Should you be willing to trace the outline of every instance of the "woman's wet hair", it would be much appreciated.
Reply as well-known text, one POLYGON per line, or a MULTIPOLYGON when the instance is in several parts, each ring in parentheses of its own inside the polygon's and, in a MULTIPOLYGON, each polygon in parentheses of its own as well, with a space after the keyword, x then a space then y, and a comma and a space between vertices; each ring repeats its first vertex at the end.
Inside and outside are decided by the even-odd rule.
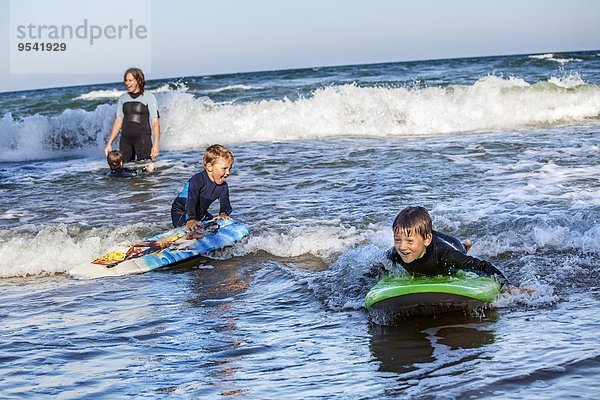
POLYGON ((142 70, 138 68, 133 67, 126 70, 123 77, 124 81, 125 81, 127 74, 132 74, 132 75, 137 82, 139 86, 141 92, 143 92, 146 83, 144 74, 143 74, 142 70))

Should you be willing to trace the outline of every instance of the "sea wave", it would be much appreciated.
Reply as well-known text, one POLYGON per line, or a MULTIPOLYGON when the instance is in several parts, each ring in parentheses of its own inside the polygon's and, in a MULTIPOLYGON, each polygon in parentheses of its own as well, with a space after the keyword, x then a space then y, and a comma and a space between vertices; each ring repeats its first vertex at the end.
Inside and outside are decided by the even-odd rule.
POLYGON ((578 86, 585 85, 585 83, 581 77, 577 74, 570 74, 572 75, 565 76, 560 78, 552 77, 548 80, 548 82, 562 88, 573 88, 578 86))
POLYGON ((76 224, 60 224, 55 226, 23 225, 16 229, 0 230, 0 258, 2 262, 0 269, 0 278, 31 276, 42 276, 66 273, 75 266, 88 261, 117 245, 133 242, 139 235, 139 229, 148 227, 141 224, 116 228, 100 228, 88 229, 76 224))
POLYGON ((386 241, 385 231, 383 227, 373 226, 360 231, 354 227, 339 225, 334 226, 321 225, 317 226, 299 226, 293 227, 286 232, 279 232, 273 231, 258 235, 252 235, 247 242, 236 250, 236 255, 244 255, 260 251, 264 251, 275 256, 287 258, 309 255, 319 258, 326 262, 332 262, 342 253, 362 243, 373 242, 389 244, 391 243, 391 239, 386 241))
POLYGON ((202 92, 207 93, 219 93, 229 91, 239 91, 254 90, 263 89, 263 88, 259 86, 255 86, 243 85, 239 84, 241 85, 229 85, 222 87, 212 89, 208 89, 202 90, 202 92))
MULTIPOLYGON (((42 276, 66 273, 79 264, 86 262, 116 247, 137 241, 154 234, 165 227, 138 223, 118 227, 100 227, 91 229, 87 226, 76 224, 40 225, 28 224, 10 229, 0 229, 0 278, 27 276, 42 276)), ((282 258, 315 257, 331 266, 332 274, 339 275, 335 282, 352 277, 351 281, 358 284, 361 278, 374 265, 384 261, 384 252, 394 244, 388 224, 378 223, 361 228, 325 221, 319 223, 295 226, 290 228, 273 227, 253 236, 236 246, 231 254, 240 257, 263 252, 282 258)), ((536 282, 539 275, 549 275, 540 269, 546 268, 530 255, 550 250, 571 254, 561 267, 553 272, 552 284, 584 274, 585 265, 593 265, 593 260, 600 251, 600 228, 594 226, 576 232, 561 226, 549 226, 542 222, 536 222, 531 228, 529 233, 516 242, 510 233, 482 237, 477 240, 470 252, 473 256, 492 260, 496 257, 510 253, 524 255, 520 258, 518 270, 512 270, 510 276, 518 279, 518 283, 536 282)), ((364 284, 356 287, 364 290, 364 284)))
MULTIPOLYGON (((106 99, 116 99, 126 92, 124 90, 110 89, 108 90, 94 90, 76 97, 72 100, 81 100, 92 101, 106 99)), ((155 89, 149 89, 148 92, 153 93, 163 93, 167 92, 171 90, 169 84, 165 84, 155 89)))
POLYGON ((568 63, 571 62, 579 62, 583 61, 582 59, 572 58, 567 58, 558 56, 554 56, 556 55, 552 53, 546 53, 548 54, 532 55, 528 57, 532 59, 552 61, 563 65, 568 63))
MULTIPOLYGON (((91 228, 77 224, 60 224, 51 226, 28 224, 12 229, 0 229, 0 257, 3 261, 0 267, 0 278, 31 276, 43 276, 66 273, 76 266, 92 259, 114 248, 143 239, 156 233, 148 231, 159 227, 141 223, 122 226, 116 229, 109 227, 91 228), (31 248, 37 249, 32 253, 31 248)), ((261 235, 252 235, 249 240, 235 247, 235 255, 242 256, 263 251, 278 257, 297 257, 309 255, 321 258, 324 262, 334 261, 337 257, 359 244, 372 241, 379 243, 382 239, 384 243, 392 242, 387 236, 383 239, 383 228, 371 227, 363 232, 353 227, 324 225, 295 227, 286 232, 266 232, 261 235)))
MULTIPOLYGON (((161 116, 161 145, 163 151, 177 151, 201 148, 216 141, 228 144, 245 142, 314 139, 341 136, 383 137, 448 134, 475 131, 490 131, 581 123, 597 120, 600 114, 600 87, 586 83, 577 76, 570 75, 531 84, 520 78, 489 76, 481 79, 471 85, 453 85, 446 87, 409 88, 403 87, 364 87, 353 84, 323 87, 315 91, 309 96, 292 101, 287 98, 240 104, 216 103, 209 98, 195 96, 184 87, 168 88, 157 92, 161 116)), ((115 105, 102 104, 92 111, 69 109, 56 116, 29 116, 17 121, 9 112, 0 119, 0 161, 15 161, 61 157, 65 154, 101 154, 109 134, 115 114, 115 105)))

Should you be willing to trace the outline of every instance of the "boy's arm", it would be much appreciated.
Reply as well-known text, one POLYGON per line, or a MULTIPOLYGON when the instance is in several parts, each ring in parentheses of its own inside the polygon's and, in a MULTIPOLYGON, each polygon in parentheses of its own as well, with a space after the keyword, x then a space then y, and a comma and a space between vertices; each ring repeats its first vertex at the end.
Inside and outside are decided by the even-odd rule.
POLYGON ((502 286, 511 285, 510 281, 506 278, 502 272, 490 262, 470 256, 450 248, 445 248, 445 257, 448 264, 455 268, 481 271, 490 276, 496 276, 499 282, 502 286))
POLYGON ((231 213, 232 211, 232 207, 230 203, 228 186, 224 186, 226 187, 224 189, 220 195, 219 199, 220 209, 220 216, 224 216, 228 217, 231 213))
POLYGON ((150 162, 150 163, 135 171, 138 173, 151 173, 155 170, 155 166, 153 162, 150 162))
POLYGON ((126 168, 122 168, 124 174, 128 175, 129 176, 137 176, 141 171, 142 170, 126 168))

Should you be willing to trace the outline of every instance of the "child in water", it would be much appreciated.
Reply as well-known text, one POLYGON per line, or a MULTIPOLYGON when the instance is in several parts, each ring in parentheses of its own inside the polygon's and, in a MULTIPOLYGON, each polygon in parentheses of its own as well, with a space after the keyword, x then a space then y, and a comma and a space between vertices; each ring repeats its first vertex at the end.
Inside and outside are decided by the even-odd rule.
POLYGON ((234 156, 226 147, 216 144, 205 149, 203 160, 203 171, 192 176, 172 204, 171 213, 173 227, 180 227, 185 225, 186 229, 191 230, 198 226, 201 221, 215 219, 231 219, 229 216, 232 210, 229 198, 229 191, 226 179, 230 174, 234 160, 234 156), (219 199, 220 209, 218 217, 214 217, 207 211, 209 207, 217 199, 219 199))
POLYGON ((464 245, 455 238, 433 230, 431 217, 424 207, 409 207, 404 209, 398 214, 393 223, 394 246, 388 253, 388 258, 393 262, 399 264, 408 272, 414 275, 448 275, 458 270, 469 270, 482 273, 495 278, 502 286, 510 291, 514 287, 502 273, 490 262, 466 255, 470 243, 464 245))
POLYGON ((146 172, 154 172, 154 164, 150 163, 144 167, 140 169, 132 169, 123 167, 123 157, 121 152, 117 150, 113 150, 108 152, 107 157, 107 162, 110 168, 109 177, 128 177, 135 176, 141 173, 146 172))

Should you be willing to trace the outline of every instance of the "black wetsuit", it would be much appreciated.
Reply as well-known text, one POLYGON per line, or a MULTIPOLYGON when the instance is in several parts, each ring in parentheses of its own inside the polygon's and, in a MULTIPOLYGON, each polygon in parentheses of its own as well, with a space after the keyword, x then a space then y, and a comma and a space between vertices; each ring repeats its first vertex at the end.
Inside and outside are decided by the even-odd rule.
POLYGON ((229 198, 229 190, 226 182, 220 185, 218 185, 209 178, 205 170, 190 178, 179 195, 172 204, 171 212, 172 222, 175 227, 183 226, 189 220, 194 220, 199 221, 211 219, 214 217, 207 211, 209 207, 215 200, 219 199, 220 209, 220 213, 230 214, 232 210, 229 198))
POLYGON ((462 243, 456 239, 448 235, 434 231, 431 244, 427 246, 425 254, 420 258, 410 263, 403 262, 400 256, 394 248, 390 249, 387 254, 388 258, 393 262, 399 264, 408 272, 415 275, 425 275, 429 276, 442 275, 450 275, 460 270, 464 270, 495 277, 503 286, 510 283, 504 275, 494 265, 487 261, 481 260, 467 255, 464 247, 462 243))
POLYGON ((128 177, 137 176, 137 175, 147 171, 146 167, 144 167, 140 169, 120 168, 111 168, 109 174, 107 174, 111 177, 128 177))
POLYGON ((149 159, 151 155, 152 139, 151 119, 159 116, 156 99, 153 94, 145 92, 140 92, 136 93, 126 93, 120 96, 117 105, 117 116, 123 119, 119 148, 123 156, 123 161, 128 162, 136 159, 139 160, 149 159))

